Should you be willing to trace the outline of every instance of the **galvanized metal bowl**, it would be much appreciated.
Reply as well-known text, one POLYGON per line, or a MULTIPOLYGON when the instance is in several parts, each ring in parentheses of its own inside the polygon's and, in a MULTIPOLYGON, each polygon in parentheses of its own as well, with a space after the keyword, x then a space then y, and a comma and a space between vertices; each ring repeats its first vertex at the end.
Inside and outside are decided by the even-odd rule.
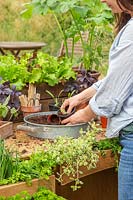
POLYGON ((72 125, 52 125, 38 124, 30 122, 30 119, 34 117, 43 116, 45 116, 53 114, 57 114, 57 112, 56 111, 52 111, 50 112, 40 112, 28 115, 24 117, 24 120, 25 124, 23 125, 19 125, 18 124, 17 129, 27 131, 27 134, 33 137, 41 138, 46 139, 54 139, 59 136, 66 136, 76 138, 80 136, 80 130, 83 129, 85 131, 87 129, 88 125, 88 123, 83 123, 72 125))

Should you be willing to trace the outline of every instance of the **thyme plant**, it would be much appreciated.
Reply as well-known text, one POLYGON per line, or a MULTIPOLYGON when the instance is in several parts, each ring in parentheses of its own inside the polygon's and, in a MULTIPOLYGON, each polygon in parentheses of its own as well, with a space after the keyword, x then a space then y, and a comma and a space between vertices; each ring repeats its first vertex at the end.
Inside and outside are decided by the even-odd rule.
POLYGON ((93 149, 93 145, 95 141, 95 136, 98 131, 98 130, 93 123, 92 126, 87 129, 87 131, 85 131, 81 130, 80 134, 82 135, 78 138, 64 137, 59 137, 52 142, 54 143, 47 141, 44 145, 46 153, 50 154, 52 156, 53 160, 55 160, 57 165, 62 166, 62 171, 61 173, 57 173, 57 180, 61 182, 62 182, 63 178, 63 175, 66 175, 70 177, 74 181, 74 185, 71 186, 74 191, 81 187, 81 185, 84 183, 79 179, 79 175, 83 173, 80 167, 84 166, 89 170, 96 167, 97 162, 99 157, 97 153, 99 152, 93 149))

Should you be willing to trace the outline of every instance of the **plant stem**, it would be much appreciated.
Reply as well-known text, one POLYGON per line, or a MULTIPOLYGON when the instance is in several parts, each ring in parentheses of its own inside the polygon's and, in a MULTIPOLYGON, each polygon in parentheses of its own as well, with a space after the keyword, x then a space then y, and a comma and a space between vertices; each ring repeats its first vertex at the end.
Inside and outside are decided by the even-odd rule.
POLYGON ((76 21, 73 13, 71 9, 70 11, 71 15, 76 26, 80 37, 83 49, 83 57, 85 55, 84 44, 83 38, 79 27, 77 21, 76 21))
POLYGON ((65 53, 68 58, 68 48, 67 41, 66 37, 65 32, 62 28, 60 23, 55 13, 53 13, 54 16, 60 31, 60 32, 62 35, 64 41, 65 49, 66 47, 66 52, 65 53))
POLYGON ((72 39, 72 46, 71 59, 71 63, 73 61, 74 51, 74 36, 72 39))

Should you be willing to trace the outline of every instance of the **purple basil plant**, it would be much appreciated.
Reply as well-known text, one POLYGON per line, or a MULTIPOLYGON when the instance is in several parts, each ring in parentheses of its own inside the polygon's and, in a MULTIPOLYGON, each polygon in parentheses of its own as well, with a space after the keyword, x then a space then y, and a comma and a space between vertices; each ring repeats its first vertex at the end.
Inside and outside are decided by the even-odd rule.
POLYGON ((67 92, 72 92, 74 89, 75 93, 76 94, 77 94, 84 90, 85 89, 89 87, 98 80, 94 77, 92 77, 91 73, 85 69, 81 69, 80 74, 77 74, 76 80, 72 79, 71 79, 68 81, 67 82, 65 85, 65 87, 64 91, 67 92))
MULTIPOLYGON (((6 82, 0 83, 0 103, 4 103, 7 97, 10 96, 10 99, 8 105, 10 108, 14 108, 13 107, 18 110, 19 110, 20 104, 19 97, 21 94, 21 93, 19 90, 18 92, 15 85, 11 85, 9 81, 4 81, 6 82)), ((2 78, 0 78, 0 81, 2 81, 2 78)))

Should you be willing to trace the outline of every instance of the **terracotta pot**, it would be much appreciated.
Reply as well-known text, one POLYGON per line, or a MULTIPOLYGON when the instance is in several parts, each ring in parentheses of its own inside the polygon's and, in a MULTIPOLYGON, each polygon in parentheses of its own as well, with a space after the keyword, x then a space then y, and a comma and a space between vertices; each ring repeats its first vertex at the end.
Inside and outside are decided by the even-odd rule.
POLYGON ((102 129, 103 127, 104 129, 107 128, 107 121, 108 119, 106 117, 102 116, 100 117, 102 129))
POLYGON ((21 106, 21 110, 23 113, 23 115, 24 117, 30 114, 40 112, 41 110, 41 105, 37 106, 21 106))

